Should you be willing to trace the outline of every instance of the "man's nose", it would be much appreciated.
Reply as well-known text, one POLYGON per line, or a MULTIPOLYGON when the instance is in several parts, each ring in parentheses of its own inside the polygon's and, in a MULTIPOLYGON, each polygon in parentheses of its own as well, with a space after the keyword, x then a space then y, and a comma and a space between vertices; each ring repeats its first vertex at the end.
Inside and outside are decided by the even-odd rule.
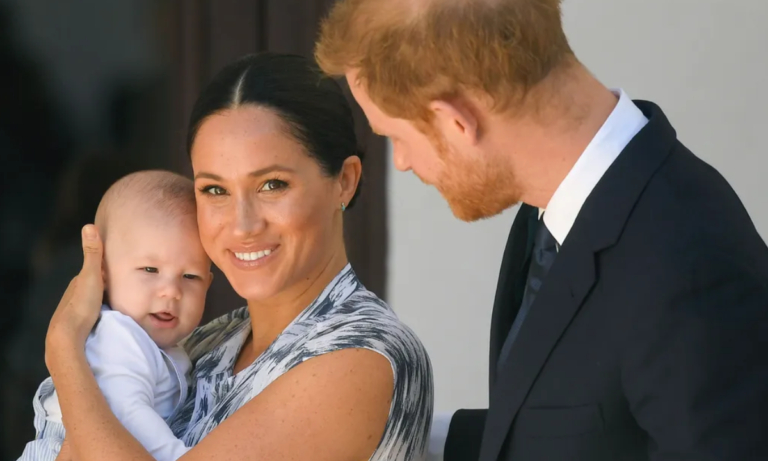
POLYGON ((411 170, 411 165, 406 156, 401 150, 393 146, 393 162, 396 169, 400 171, 405 172, 411 170))

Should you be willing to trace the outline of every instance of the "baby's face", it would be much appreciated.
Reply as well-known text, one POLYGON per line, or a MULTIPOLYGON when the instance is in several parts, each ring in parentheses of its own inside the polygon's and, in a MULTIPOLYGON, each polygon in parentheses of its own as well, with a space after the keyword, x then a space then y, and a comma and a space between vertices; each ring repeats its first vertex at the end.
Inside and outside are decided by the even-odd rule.
POLYGON ((207 291, 211 282, 210 262, 200 242, 194 216, 175 219, 162 218, 150 219, 139 212, 128 216, 116 216, 110 221, 108 235, 105 244, 105 281, 110 307, 134 319, 162 349, 175 345, 198 325, 202 317, 207 291))

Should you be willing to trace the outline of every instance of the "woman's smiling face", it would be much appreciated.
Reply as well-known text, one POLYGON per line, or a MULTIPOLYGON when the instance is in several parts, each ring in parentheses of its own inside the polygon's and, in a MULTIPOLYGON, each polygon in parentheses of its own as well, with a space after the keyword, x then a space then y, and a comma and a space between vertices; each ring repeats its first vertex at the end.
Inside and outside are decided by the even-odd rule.
POLYGON ((272 111, 252 105, 245 105, 213 114, 205 119, 196 134, 191 152, 195 183, 200 235, 204 248, 213 261, 224 273, 236 292, 248 301, 264 301, 316 277, 331 260, 335 252, 343 250, 342 226, 339 208, 343 193, 340 178, 327 175, 320 165, 292 135, 285 121, 272 111))

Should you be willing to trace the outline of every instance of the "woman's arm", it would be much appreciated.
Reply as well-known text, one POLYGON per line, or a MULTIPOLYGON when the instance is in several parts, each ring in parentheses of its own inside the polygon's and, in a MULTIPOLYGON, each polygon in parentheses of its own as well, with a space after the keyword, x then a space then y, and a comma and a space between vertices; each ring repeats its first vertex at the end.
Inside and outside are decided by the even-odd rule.
MULTIPOLYGON (((378 353, 361 349, 347 349, 311 359, 284 374, 205 437, 201 443, 181 458, 186 461, 205 460, 261 461, 282 460, 355 461, 368 458, 378 445, 384 431, 393 395, 394 377, 389 361, 378 353)), ((101 241, 97 238, 84 240, 84 268, 64 295, 51 322, 46 343, 46 361, 57 389, 73 458, 79 461, 101 461, 105 459, 117 461, 153 461, 152 457, 115 418, 98 386, 85 357, 84 348, 85 341, 98 316, 103 290, 101 275, 101 241)))
POLYGON ((225 459, 239 461, 295 460, 338 461, 357 461, 370 458, 382 438, 390 409, 394 380, 391 366, 387 359, 375 352, 359 349, 347 349, 310 359, 277 379, 259 395, 235 413, 201 441, 184 459, 189 460, 225 459))
MULTIPOLYGON (((393 376, 389 362, 380 354, 366 350, 348 349, 311 359, 283 375, 214 430, 181 459, 187 461, 203 460, 262 461, 278 459, 282 460, 353 461, 368 459, 376 448, 383 434, 389 411, 393 387, 393 376)), ((117 461, 152 460, 151 456, 123 427, 110 411, 81 353, 73 347, 57 356, 70 365, 56 379, 74 458, 80 461, 100 461, 106 459, 117 461)))
POLYGON ((54 461, 72 461, 72 457, 71 452, 67 438, 66 437, 62 443, 59 453, 54 461))

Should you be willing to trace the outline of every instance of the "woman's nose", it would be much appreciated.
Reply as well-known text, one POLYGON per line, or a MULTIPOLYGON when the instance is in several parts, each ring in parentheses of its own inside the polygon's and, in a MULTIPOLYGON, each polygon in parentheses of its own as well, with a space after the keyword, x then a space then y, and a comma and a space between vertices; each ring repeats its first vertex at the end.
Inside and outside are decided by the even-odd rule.
POLYGON ((257 205, 248 200, 243 199, 239 201, 235 210, 236 215, 234 222, 234 232, 237 237, 244 238, 257 234, 264 229, 266 222, 264 215, 259 209, 257 205))

